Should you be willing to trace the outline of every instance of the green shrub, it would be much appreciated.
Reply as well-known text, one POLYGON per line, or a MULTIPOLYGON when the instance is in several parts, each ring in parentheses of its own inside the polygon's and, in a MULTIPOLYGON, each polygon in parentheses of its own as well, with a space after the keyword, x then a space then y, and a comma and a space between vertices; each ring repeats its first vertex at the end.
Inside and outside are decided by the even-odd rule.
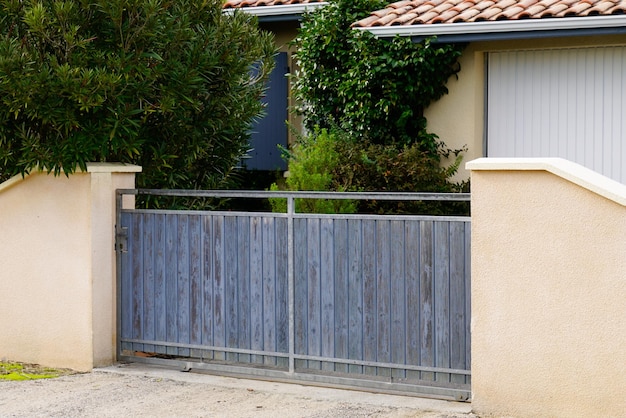
MULTIPOLYGON (((467 182, 454 183, 449 180, 456 172, 462 160, 461 150, 449 150, 439 143, 439 155, 455 156, 455 163, 448 167, 442 167, 438 157, 420 149, 418 144, 407 145, 397 144, 380 145, 356 140, 336 129, 316 129, 313 134, 299 139, 288 154, 290 170, 282 188, 273 183, 271 190, 379 192, 418 192, 449 193, 468 192, 469 186, 467 182)), ((338 200, 296 199, 296 211, 304 213, 355 213, 400 214, 453 214, 466 215, 470 212, 468 204, 455 202, 354 200, 344 201, 338 200)), ((286 212, 286 199, 269 199, 274 212, 286 212)))
MULTIPOLYGON (((301 137, 287 154, 289 165, 289 174, 285 181, 285 189, 292 191, 345 191, 332 176, 341 160, 340 156, 336 149, 338 142, 336 135, 325 129, 316 129, 312 135, 301 137)), ((356 202, 348 200, 296 199, 295 204, 296 213, 354 213, 356 209, 356 202)), ((286 199, 275 198, 270 200, 273 212, 286 212, 287 208, 286 199)), ((281 188, 275 183, 271 185, 271 190, 275 191, 281 188)))
MULTIPOLYGON (((336 149, 342 157, 332 174, 333 178, 341 179, 341 187, 349 190, 360 191, 409 192, 455 193, 468 191, 469 186, 467 182, 454 183, 450 179, 457 171, 462 159, 461 154, 462 150, 447 150, 440 143, 440 153, 456 156, 455 163, 448 167, 441 167, 440 159, 421 149, 418 144, 407 145, 397 144, 382 145, 363 142, 339 142, 336 149)), ((416 214, 469 214, 469 207, 467 203, 434 202, 430 201, 371 201, 360 201, 359 212, 364 213, 395 214, 409 213, 416 214)))
POLYGON ((144 168, 137 180, 138 187, 159 188, 214 188, 227 184, 231 172, 247 149, 250 122, 262 113, 260 99, 273 62, 273 36, 258 29, 255 19, 245 14, 223 15, 220 0, 0 0, 0 174, 4 178, 39 167, 49 171, 70 173, 92 161, 115 161, 139 164, 144 168))

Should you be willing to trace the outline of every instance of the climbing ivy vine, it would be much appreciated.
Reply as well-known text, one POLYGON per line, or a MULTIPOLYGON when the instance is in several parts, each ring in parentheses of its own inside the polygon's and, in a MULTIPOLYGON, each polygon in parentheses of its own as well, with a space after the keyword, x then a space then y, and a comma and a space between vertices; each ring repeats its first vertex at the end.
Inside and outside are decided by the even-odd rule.
POLYGON ((427 133, 423 110, 431 103, 447 93, 446 81, 459 71, 458 58, 462 52, 460 46, 447 44, 436 44, 429 40, 415 44, 411 39, 398 37, 390 41, 379 40, 368 32, 351 28, 352 23, 368 16, 371 11, 383 8, 388 3, 383 0, 335 0, 325 7, 304 16, 300 33, 296 40, 298 69, 293 76, 295 94, 301 105, 298 110, 305 118, 306 127, 312 131, 314 127, 327 128, 335 126, 350 133, 360 140, 365 140, 377 144, 395 143, 404 145, 419 144, 421 149, 436 155, 439 147, 437 136, 427 133))

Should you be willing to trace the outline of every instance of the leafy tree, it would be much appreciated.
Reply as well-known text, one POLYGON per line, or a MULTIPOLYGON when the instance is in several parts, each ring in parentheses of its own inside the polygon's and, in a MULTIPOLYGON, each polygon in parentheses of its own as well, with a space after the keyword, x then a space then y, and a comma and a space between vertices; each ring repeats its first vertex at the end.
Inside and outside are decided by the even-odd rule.
POLYGON ((229 16, 223 15, 220 0, 0 0, 0 178, 27 172, 37 167, 56 173, 70 173, 92 161, 118 161, 142 165, 144 171, 138 178, 138 186, 156 188, 213 188, 224 182, 247 149, 249 123, 262 113, 260 99, 273 62, 274 47, 271 35, 258 29, 254 18, 240 13, 229 16))
POLYGON ((301 31, 296 41, 298 70, 294 78, 294 87, 297 98, 303 105, 299 110, 304 115, 307 128, 311 130, 316 126, 323 128, 336 126, 364 140, 379 144, 399 143, 404 144, 418 143, 422 149, 436 155, 439 147, 436 136, 426 132, 426 121, 423 115, 423 109, 447 92, 446 81, 459 70, 457 60, 462 50, 454 45, 435 45, 429 41, 414 43, 408 38, 397 37, 391 41, 377 40, 368 32, 353 29, 350 25, 357 20, 369 16, 370 11, 382 8, 388 3, 383 0, 335 0, 325 7, 304 16, 301 31))

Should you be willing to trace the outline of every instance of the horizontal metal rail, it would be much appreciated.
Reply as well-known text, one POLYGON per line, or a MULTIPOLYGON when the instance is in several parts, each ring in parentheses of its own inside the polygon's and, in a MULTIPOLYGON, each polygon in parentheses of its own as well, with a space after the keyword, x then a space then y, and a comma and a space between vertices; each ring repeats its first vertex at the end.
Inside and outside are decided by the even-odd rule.
POLYGON ((215 190, 170 190, 148 189, 118 189, 118 193, 125 195, 147 195, 181 197, 210 197, 233 198, 292 198, 299 199, 303 198, 312 199, 349 200, 376 200, 399 201, 470 201, 471 197, 471 193, 449 193, 399 192, 328 192, 306 191, 237 191, 215 190))
MULTIPOLYGON (((391 363, 361 360, 345 359, 334 357, 329 357, 305 355, 293 354, 294 359, 354 365, 416 371, 438 373, 445 373, 461 375, 471 375, 471 371, 467 370, 436 367, 410 365, 397 363, 391 363)), ((290 354, 287 352, 278 352, 258 350, 232 348, 217 346, 190 344, 138 339, 122 339, 122 343, 128 343, 152 345, 163 347, 181 348, 194 350, 215 351, 239 354, 268 356, 284 358, 289 358, 290 354)))
MULTIPOLYGON (((429 215, 412 215, 408 214, 396 215, 360 214, 330 214, 292 213, 293 219, 364 219, 387 220, 409 220, 438 221, 461 221, 470 222, 471 218, 467 216, 429 215)), ((145 209, 124 209, 120 212, 125 213, 160 214, 158 215, 169 214, 174 215, 183 213, 189 215, 204 215, 209 214, 215 216, 242 217, 277 218, 289 218, 288 213, 280 212, 249 212, 239 211, 209 210, 145 209)))

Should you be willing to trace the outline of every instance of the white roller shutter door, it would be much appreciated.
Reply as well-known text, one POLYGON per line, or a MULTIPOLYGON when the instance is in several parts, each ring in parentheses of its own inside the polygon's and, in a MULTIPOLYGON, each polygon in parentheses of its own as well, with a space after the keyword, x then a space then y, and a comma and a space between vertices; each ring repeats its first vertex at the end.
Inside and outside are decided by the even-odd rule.
POLYGON ((585 166, 626 184, 626 47, 602 47, 595 48, 497 52, 489 54, 488 68, 487 155, 491 157, 562 157, 585 166))

